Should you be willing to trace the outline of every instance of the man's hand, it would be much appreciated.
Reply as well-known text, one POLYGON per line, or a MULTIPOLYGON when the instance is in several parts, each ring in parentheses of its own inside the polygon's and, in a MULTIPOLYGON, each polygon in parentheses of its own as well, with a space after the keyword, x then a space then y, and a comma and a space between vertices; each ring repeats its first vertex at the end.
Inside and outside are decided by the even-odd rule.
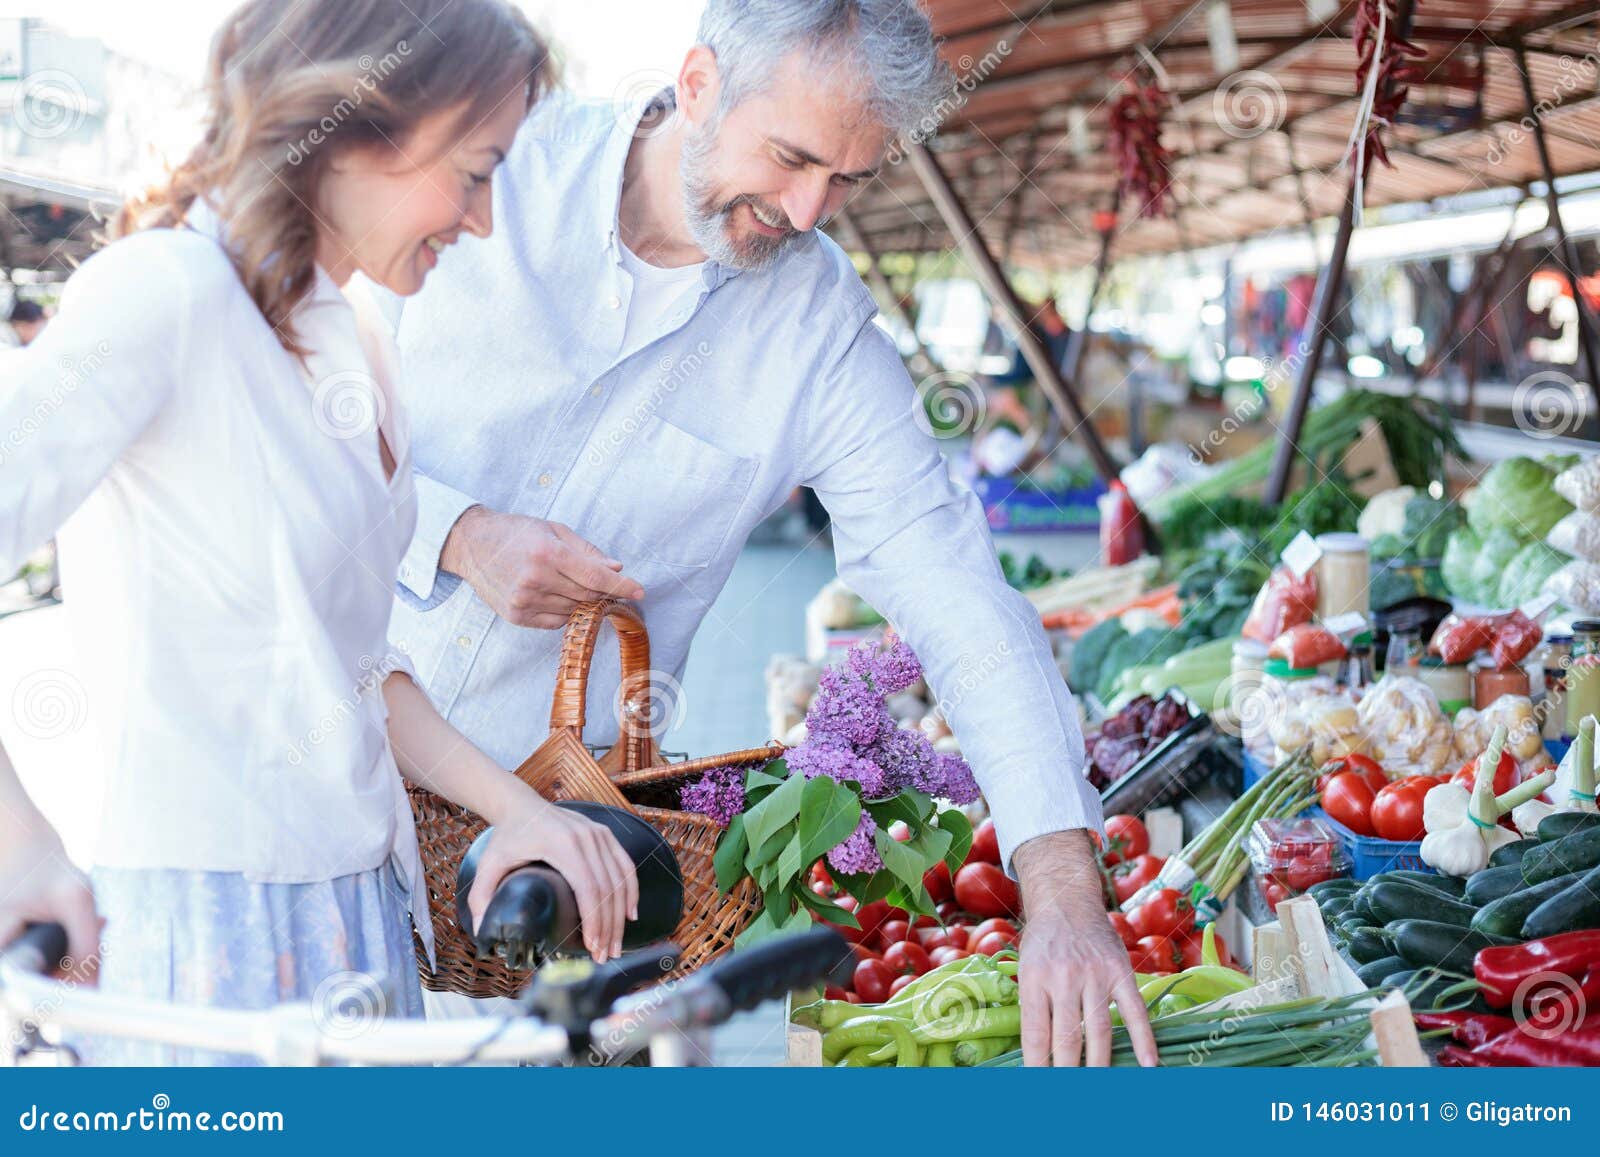
POLYGON ((1023 1052, 1027 1065, 1077 1066, 1081 1057, 1091 1066, 1106 1066, 1111 1059, 1111 1029, 1108 1004, 1114 998, 1142 1066, 1157 1064, 1156 1046, 1125 948, 1105 915, 1101 882, 1086 831, 1074 830, 1037 837, 1023 844, 1014 855, 1026 913, 1020 964, 1023 1052))
POLYGON ((577 604, 609 597, 639 600, 645 592, 637 582, 620 574, 622 562, 605 557, 600 550, 561 524, 475 506, 465 511, 452 528, 441 553, 441 568, 464 579, 496 614, 514 625, 546 629, 563 629, 577 604))

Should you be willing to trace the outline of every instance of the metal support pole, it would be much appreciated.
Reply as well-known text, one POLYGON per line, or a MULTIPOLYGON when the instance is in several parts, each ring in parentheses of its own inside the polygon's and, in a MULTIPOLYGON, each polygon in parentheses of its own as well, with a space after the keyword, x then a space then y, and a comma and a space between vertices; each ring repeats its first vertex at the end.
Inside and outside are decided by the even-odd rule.
POLYGON ((1545 183, 1550 227, 1555 229, 1562 261, 1573 294, 1577 317, 1580 344, 1591 393, 1600 389, 1600 369, 1589 311, 1580 286, 1581 267, 1577 247, 1566 232, 1560 212, 1559 195, 1556 188, 1556 178, 1543 123, 1534 91, 1525 48, 1519 40, 1515 52, 1515 59, 1545 183))
POLYGON ((930 368, 937 368, 937 364, 917 334, 914 320, 905 309, 898 295, 879 265, 879 256, 848 212, 841 209, 835 220, 846 245, 861 252, 867 260, 867 282, 885 304, 885 308, 908 330, 915 344, 915 355, 925 360, 930 368))
POLYGON ((1009 322, 1022 355, 1062 421, 1081 442, 1102 479, 1109 482, 1117 477, 1118 468, 1111 458, 1072 387, 1063 378, 1028 321, 1023 305, 1003 274, 941 166, 924 144, 914 143, 908 147, 908 158, 982 287, 1009 322))
MULTIPOLYGON (((1299 451, 1299 440, 1321 363, 1324 348, 1331 334, 1331 325, 1344 286, 1346 263, 1357 204, 1357 174, 1352 163, 1350 178, 1329 260, 1319 279, 1308 329, 1310 344, 1291 400, 1286 426, 1280 430, 1271 471, 1264 493, 1265 502, 1275 505, 1282 502, 1286 494, 1295 458, 1299 451)), ((1413 0, 1400 0, 1397 7, 1396 36, 1403 41, 1408 36, 1414 16, 1413 0)))
POLYGON ((1016 240, 1023 220, 1028 188, 1031 187, 1031 175, 1036 163, 1040 130, 1036 127, 1028 136, 1025 144, 1022 167, 1023 181, 1011 194, 1011 205, 1004 238, 1004 247, 1001 262, 1002 268, 1012 263, 1016 240))
POLYGON ((1106 278, 1117 220, 1120 214, 1122 196, 1120 182, 1114 194, 1110 211, 1111 217, 1110 228, 1101 231, 1101 238, 1090 291, 1085 309, 1083 325, 1072 337, 1062 368, 1062 375, 1065 381, 1076 387, 1089 338, 1089 322, 1096 307, 1106 278))

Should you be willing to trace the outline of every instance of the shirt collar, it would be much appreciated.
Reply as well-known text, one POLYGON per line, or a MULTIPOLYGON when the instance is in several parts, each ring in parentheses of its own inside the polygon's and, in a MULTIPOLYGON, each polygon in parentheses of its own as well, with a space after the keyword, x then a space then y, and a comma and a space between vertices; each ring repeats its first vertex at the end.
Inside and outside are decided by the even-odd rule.
MULTIPOLYGON (((620 109, 600 161, 601 188, 610 191, 611 211, 601 222, 601 245, 614 262, 621 262, 621 244, 619 228, 620 205, 626 160, 642 120, 651 109, 671 107, 673 100, 672 88, 665 88, 656 93, 636 100, 620 109)), ((713 290, 741 272, 737 268, 725 265, 708 257, 704 264, 702 282, 708 290, 713 290)))
MULTIPOLYGON (((231 250, 225 225, 213 205, 205 197, 197 197, 186 212, 183 222, 192 230, 211 239, 225 250, 231 250)), ((338 286, 320 265, 314 265, 315 276, 312 287, 296 309, 302 310, 316 306, 335 305, 348 305, 347 300, 338 286)))

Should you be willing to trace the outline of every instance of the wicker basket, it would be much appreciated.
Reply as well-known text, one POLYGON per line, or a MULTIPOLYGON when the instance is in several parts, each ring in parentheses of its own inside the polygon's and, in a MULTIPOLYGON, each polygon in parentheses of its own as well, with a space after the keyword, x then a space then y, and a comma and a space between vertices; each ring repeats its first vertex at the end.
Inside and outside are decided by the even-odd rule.
MULTIPOLYGON (((712 861, 721 829, 708 817, 676 810, 677 787, 687 778, 716 768, 761 766, 783 752, 780 744, 673 764, 659 764, 648 708, 651 692, 648 635, 634 609, 614 600, 581 605, 574 613, 565 631, 548 738, 514 773, 549 800, 589 800, 629 808, 663 833, 678 857, 685 888, 683 916, 671 939, 684 951, 680 973, 692 971, 728 949, 760 910, 761 897, 752 880, 744 879, 729 896, 718 892, 712 861), (598 760, 583 743, 584 713, 590 664, 605 622, 612 622, 621 646, 623 728, 618 744, 598 760)), ((515 996, 527 983, 530 973, 510 970, 500 960, 478 960, 473 943, 455 919, 455 886, 459 862, 486 825, 481 818, 419 787, 410 788, 435 935, 437 968, 430 968, 419 944, 418 960, 424 988, 478 997, 515 996)))

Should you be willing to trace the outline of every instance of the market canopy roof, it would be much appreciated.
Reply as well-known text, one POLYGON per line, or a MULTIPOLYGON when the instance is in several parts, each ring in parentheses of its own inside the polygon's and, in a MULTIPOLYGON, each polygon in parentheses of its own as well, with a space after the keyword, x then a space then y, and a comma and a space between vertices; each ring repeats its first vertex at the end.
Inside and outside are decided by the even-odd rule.
POLYGON ((120 202, 113 190, 57 177, 0 165, 0 277, 9 269, 49 269, 64 274, 87 257, 94 247, 95 213, 103 215, 120 202))
MULTIPOLYGON (((1337 215, 1349 180, 1342 164, 1358 105, 1352 30, 1357 4, 1318 0, 926 0, 947 61, 961 79, 930 145, 995 254, 1055 266, 1088 263, 1099 248, 1094 216, 1111 208, 1119 172, 1107 140, 1107 114, 1124 81, 1153 56, 1178 107, 1166 117, 1162 141, 1172 152, 1176 217, 1133 221, 1135 206, 1125 206, 1115 244, 1120 256, 1199 247, 1304 224, 1307 202, 1316 217, 1337 215), (1238 62, 1220 71, 1212 48, 1220 8, 1228 11, 1238 62)), ((1600 3, 1557 0, 1417 0, 1411 39, 1427 52, 1418 64, 1427 81, 1413 84, 1402 117, 1387 137, 1393 169, 1374 164, 1365 189, 1367 206, 1416 201, 1542 179, 1517 65, 1515 45, 1524 44, 1557 175, 1600 169, 1600 3)), ((897 164, 851 203, 849 214, 875 252, 941 250, 952 246, 950 232, 909 164, 897 164)))

